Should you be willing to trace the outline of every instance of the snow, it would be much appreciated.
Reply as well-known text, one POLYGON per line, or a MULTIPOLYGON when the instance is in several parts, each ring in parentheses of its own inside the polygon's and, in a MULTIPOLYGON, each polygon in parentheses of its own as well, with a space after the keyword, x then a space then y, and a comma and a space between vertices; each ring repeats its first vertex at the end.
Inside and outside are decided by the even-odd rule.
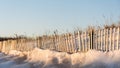
POLYGON ((120 50, 111 51, 109 52, 105 52, 93 50, 89 50, 88 52, 84 52, 78 53, 70 54, 63 52, 57 52, 48 50, 44 50, 36 48, 34 50, 27 52, 22 52, 14 50, 9 51, 9 53, 7 55, 3 53, 0 53, 0 68, 120 68, 120 50))

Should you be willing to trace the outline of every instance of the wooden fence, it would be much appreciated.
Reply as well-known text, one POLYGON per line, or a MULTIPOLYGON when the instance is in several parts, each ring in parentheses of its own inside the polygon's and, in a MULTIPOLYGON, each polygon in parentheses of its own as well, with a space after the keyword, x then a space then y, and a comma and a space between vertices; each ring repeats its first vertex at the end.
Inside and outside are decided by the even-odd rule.
POLYGON ((32 40, 24 39, 11 40, 3 41, 0 42, 0 50, 4 52, 9 50, 14 49, 22 51, 28 51, 34 49, 36 47, 43 49, 48 49, 57 51, 70 52, 68 53, 81 52, 85 52, 91 49, 93 49, 103 51, 111 51, 120 49, 120 27, 113 27, 115 28, 110 28, 94 30, 91 29, 90 31, 79 31, 72 33, 68 33, 60 35, 55 34, 50 36, 45 35, 32 40))
POLYGON ((37 43, 39 48, 46 49, 50 49, 58 51, 63 51, 72 53, 80 51, 78 52, 85 52, 91 49, 93 49, 103 51, 111 51, 120 49, 120 27, 115 27, 113 28, 100 29, 93 31, 94 30, 89 31, 85 31, 85 32, 78 31, 72 34, 73 33, 69 33, 62 35, 54 35, 50 37, 42 37, 37 39, 38 42, 37 43))

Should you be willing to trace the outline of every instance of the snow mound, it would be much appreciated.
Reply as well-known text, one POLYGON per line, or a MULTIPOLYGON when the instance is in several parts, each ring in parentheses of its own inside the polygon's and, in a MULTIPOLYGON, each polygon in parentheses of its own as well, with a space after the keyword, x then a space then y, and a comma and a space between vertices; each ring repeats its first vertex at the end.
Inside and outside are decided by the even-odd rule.
POLYGON ((88 52, 84 53, 81 52, 81 53, 68 54, 64 52, 58 52, 47 50, 42 50, 37 48, 35 49, 34 50, 30 52, 28 57, 30 62, 42 62, 44 63, 43 67, 47 68, 52 67, 58 68, 56 67, 65 68, 77 68, 81 67, 86 68, 102 68, 100 67, 111 68, 109 67, 116 68, 114 67, 119 68, 120 66, 120 50, 113 51, 107 52, 98 51, 94 50, 89 50, 88 52))
POLYGON ((34 49, 34 50, 26 52, 22 52, 14 50, 9 51, 9 54, 7 55, 3 54, 5 53, 0 53, 0 68, 120 68, 120 50, 113 51, 107 52, 98 51, 94 50, 90 50, 87 52, 81 52, 70 54, 69 54, 65 52, 59 52, 48 50, 44 50, 37 48, 34 49))

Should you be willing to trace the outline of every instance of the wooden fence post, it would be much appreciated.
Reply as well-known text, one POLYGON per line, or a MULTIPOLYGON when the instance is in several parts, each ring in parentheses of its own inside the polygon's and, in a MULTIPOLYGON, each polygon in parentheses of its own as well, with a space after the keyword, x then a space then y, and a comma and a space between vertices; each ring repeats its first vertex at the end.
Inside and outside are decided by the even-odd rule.
POLYGON ((16 40, 12 40, 11 43, 11 50, 15 50, 16 48, 16 44, 17 44, 16 40))
POLYGON ((67 53, 68 49, 68 39, 67 34, 65 34, 66 40, 65 50, 67 53))
POLYGON ((78 33, 78 42, 79 50, 77 51, 81 51, 81 42, 80 38, 81 40, 80 35, 80 31, 78 31, 77 35, 78 33))
POLYGON ((91 36, 89 32, 87 31, 88 32, 87 37, 88 35, 88 50, 90 50, 90 46, 91 48, 90 44, 91 46, 91 42, 90 38, 91 40, 90 36, 91 36))
POLYGON ((111 47, 111 39, 109 38, 111 38, 110 27, 108 30, 108 51, 110 51, 111 47))
MULTIPOLYGON (((65 40, 65 44, 61 46, 61 51, 67 51, 67 35, 65 33, 64 36, 61 38, 65 40), (62 50, 62 49, 64 49, 64 50, 62 50), (63 47, 65 47, 63 48, 63 47)), ((61 42, 62 43, 62 42, 61 42)))
POLYGON ((57 48, 56 43, 56 35, 54 33, 54 50, 56 51, 57 48))
MULTIPOLYGON (((51 37, 51 48, 50 49, 52 50, 54 45, 53 36, 52 34, 51 37)), ((44 37, 43 39, 43 47, 44 45, 44 37)))
POLYGON ((112 28, 110 28, 110 44, 109 51, 113 50, 112 49, 112 28))
POLYGON ((70 34, 68 32, 68 51, 66 52, 71 52, 71 48, 69 47, 71 47, 70 42, 70 34))
POLYGON ((93 49, 93 34, 94 36, 93 31, 91 28, 90 35, 90 49, 93 49))
POLYGON ((103 38, 102 43, 103 48, 102 51, 105 51, 106 49, 106 41, 107 33, 106 35, 107 31, 106 29, 103 29, 104 34, 103 32, 102 36, 103 38), (105 36, 103 36, 103 35, 104 35, 105 36))
POLYGON ((59 39, 60 35, 58 35, 57 42, 57 51, 59 51, 59 41, 60 43, 59 39))
POLYGON ((73 52, 75 52, 76 44, 75 40, 76 42, 75 38, 75 34, 74 33, 72 39, 73 37, 73 52))
POLYGON ((0 41, 0 53, 2 51, 3 43, 3 41, 0 41))
MULTIPOLYGON (((48 49, 52 49, 53 43, 53 36, 51 34, 50 39, 50 48, 48 49)), ((42 48, 43 46, 43 37, 42 39, 42 48)))
POLYGON ((60 39, 60 47, 59 45, 60 51, 65 51, 66 45, 66 38, 65 34, 61 36, 60 39), (62 47, 64 47, 64 50, 62 50, 62 47))
POLYGON ((117 29, 117 51, 119 48, 119 26, 117 29))
POLYGON ((3 41, 2 52, 5 52, 5 49, 6 41, 3 41))
POLYGON ((81 37, 82 41, 82 50, 84 53, 84 33, 82 31, 82 37, 81 35, 82 39, 81 37))
POLYGON ((69 50, 69 44, 68 39, 69 41, 68 34, 66 34, 67 40, 67 46, 66 44, 67 48, 67 51, 66 52, 70 51, 69 50))
POLYGON ((85 42, 84 40, 85 45, 84 43, 85 47, 85 51, 87 51, 87 32, 85 30, 85 37, 84 35, 85 42))
POLYGON ((74 47, 73 42, 72 40, 74 39, 72 37, 73 35, 71 33, 70 38, 70 52, 73 53, 73 45, 74 47))
POLYGON ((118 48, 117 49, 119 50, 119 43, 120 37, 119 39, 120 35, 119 37, 120 32, 120 28, 118 26, 118 30, 117 37, 118 35, 117 40, 117 46, 118 48))
POLYGON ((99 28, 99 36, 98 40, 99 40, 98 50, 100 50, 100 46, 101 42, 100 40, 101 40, 100 36, 101 38, 100 30, 99 28))
POLYGON ((113 42, 112 47, 112 51, 113 51, 115 47, 114 48, 114 44, 115 40, 114 42, 115 31, 114 30, 116 28, 113 28, 113 39, 112 42, 113 42))
POLYGON ((71 42, 72 48, 72 52, 74 52, 74 43, 73 39, 74 39, 72 34, 71 38, 71 42))
POLYGON ((108 45, 109 41, 109 37, 108 39, 109 35, 108 31, 109 31, 107 28, 107 32, 106 43, 106 51, 110 50, 109 49, 109 43, 108 45))
POLYGON ((94 41, 96 42, 95 45, 95 50, 99 49, 98 48, 98 31, 97 29, 95 33, 95 37, 94 41))
POLYGON ((100 33, 100 43, 101 41, 100 48, 101 52, 102 50, 102 46, 103 48, 102 43, 102 33, 103 35, 102 30, 101 28, 100 33))
POLYGON ((115 31, 114 34, 115 32, 114 37, 114 50, 118 49, 117 48, 117 30, 116 32, 117 28, 115 26, 114 31, 115 31))

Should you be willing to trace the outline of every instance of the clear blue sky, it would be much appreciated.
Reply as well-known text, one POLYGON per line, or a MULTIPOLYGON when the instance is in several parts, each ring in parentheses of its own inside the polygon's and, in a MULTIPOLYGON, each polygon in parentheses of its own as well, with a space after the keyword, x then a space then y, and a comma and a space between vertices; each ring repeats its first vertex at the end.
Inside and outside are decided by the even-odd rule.
POLYGON ((35 35, 41 35, 50 30, 51 31, 58 29, 59 32, 64 32, 67 30, 71 31, 76 27, 85 28, 89 25, 103 25, 105 22, 105 20, 106 19, 108 19, 112 18, 113 21, 116 22, 120 20, 120 0, 0 0, 0 36, 10 36, 14 35, 14 33, 18 34, 35 35), (104 17, 105 15, 105 19, 104 19, 104 17))

